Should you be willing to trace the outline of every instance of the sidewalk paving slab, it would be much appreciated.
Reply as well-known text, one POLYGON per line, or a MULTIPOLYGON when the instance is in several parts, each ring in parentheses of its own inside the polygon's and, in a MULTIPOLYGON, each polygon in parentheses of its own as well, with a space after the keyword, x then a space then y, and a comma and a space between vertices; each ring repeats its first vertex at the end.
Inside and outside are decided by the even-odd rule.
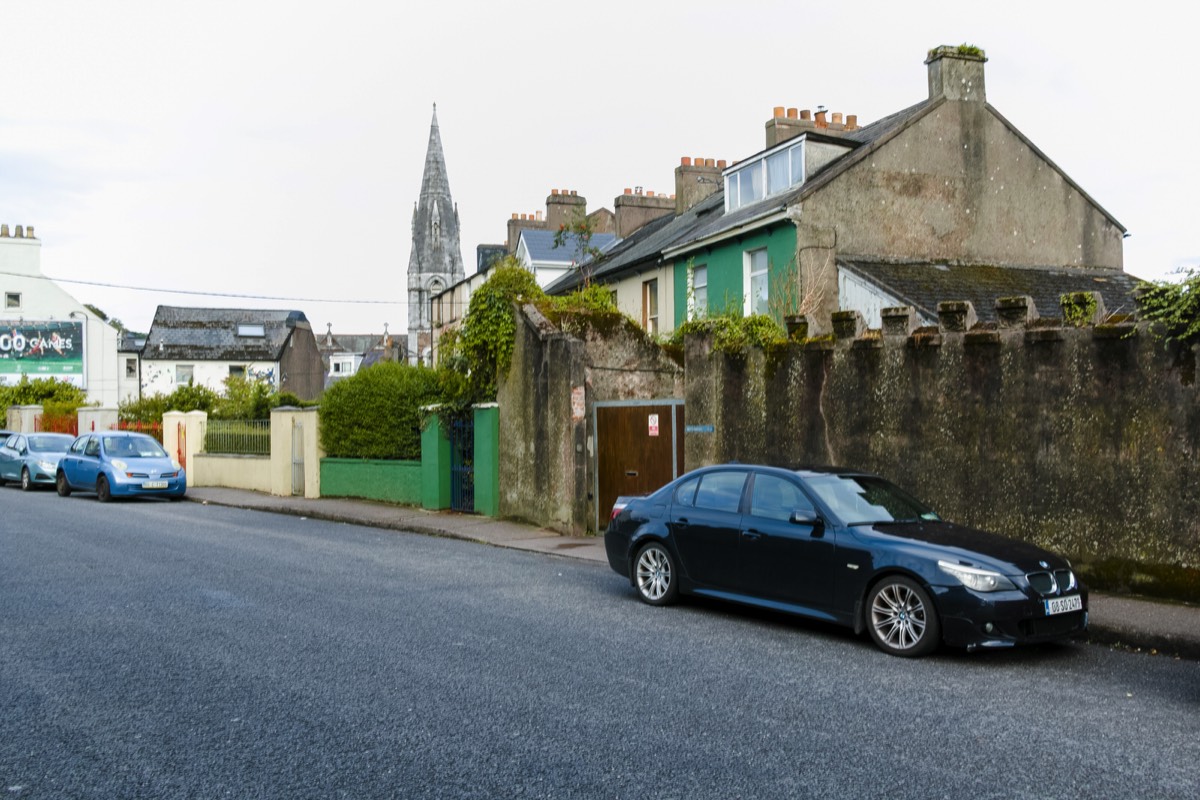
MULTIPOLYGON (((362 499, 282 497, 246 490, 218 487, 189 487, 186 498, 192 501, 453 538, 607 564, 602 536, 571 537, 529 524, 455 512, 429 510, 362 499)), ((1162 602, 1144 598, 1091 591, 1089 602, 1089 639, 1094 642, 1171 656, 1200 659, 1200 607, 1179 603, 1162 602)))

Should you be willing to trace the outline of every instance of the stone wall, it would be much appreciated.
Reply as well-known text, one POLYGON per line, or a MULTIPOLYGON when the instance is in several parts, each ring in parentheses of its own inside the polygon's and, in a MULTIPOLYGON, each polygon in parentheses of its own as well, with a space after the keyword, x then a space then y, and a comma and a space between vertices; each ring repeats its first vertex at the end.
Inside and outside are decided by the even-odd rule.
POLYGON ((680 398, 683 392, 683 370, 631 321, 616 313, 575 316, 551 322, 531 304, 520 309, 511 368, 499 379, 499 516, 529 521, 568 534, 585 534, 596 514, 592 494, 595 447, 591 427, 593 404, 599 401, 680 398))
POLYGON ((689 433, 686 443, 687 468, 731 460, 789 465, 834 464, 882 473, 926 500, 949 519, 1027 539, 1068 555, 1093 585, 1200 601, 1200 390, 1196 385, 1197 348, 1166 347, 1143 323, 1123 322, 1072 327, 1055 320, 1032 320, 1024 298, 1007 299, 1000 325, 974 326, 970 304, 942 303, 940 326, 915 330, 912 309, 887 309, 882 331, 866 331, 855 314, 835 315, 836 336, 792 342, 777 349, 736 354, 713 352, 709 341, 696 337, 686 343, 687 401, 688 428, 712 424, 713 433, 689 433))

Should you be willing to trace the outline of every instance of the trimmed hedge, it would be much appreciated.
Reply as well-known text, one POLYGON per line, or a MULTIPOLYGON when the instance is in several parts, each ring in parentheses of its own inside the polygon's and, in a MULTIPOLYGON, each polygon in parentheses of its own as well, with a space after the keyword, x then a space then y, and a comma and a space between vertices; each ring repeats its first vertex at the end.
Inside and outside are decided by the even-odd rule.
POLYGON ((438 373, 430 368, 390 362, 383 362, 361 370, 354 375, 336 383, 326 390, 319 409, 321 445, 328 457, 416 460, 420 458, 420 407, 438 402, 440 396, 438 373))

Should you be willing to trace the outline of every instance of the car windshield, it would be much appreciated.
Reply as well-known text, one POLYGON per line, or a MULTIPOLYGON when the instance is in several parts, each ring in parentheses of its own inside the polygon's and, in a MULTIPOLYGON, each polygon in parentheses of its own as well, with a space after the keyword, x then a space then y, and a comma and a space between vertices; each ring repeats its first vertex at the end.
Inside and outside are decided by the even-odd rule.
POLYGON ((66 452, 71 445, 73 440, 69 438, 64 438, 45 436, 30 436, 29 441, 29 450, 40 452, 66 452))
POLYGON ((887 481, 873 476, 822 475, 809 478, 807 483, 819 497, 846 525, 857 525, 883 522, 924 521, 935 521, 939 519, 938 515, 918 500, 887 481))
POLYGON ((166 457, 166 453, 160 445, 154 439, 139 437, 105 437, 104 444, 106 453, 114 457, 137 458, 166 457))

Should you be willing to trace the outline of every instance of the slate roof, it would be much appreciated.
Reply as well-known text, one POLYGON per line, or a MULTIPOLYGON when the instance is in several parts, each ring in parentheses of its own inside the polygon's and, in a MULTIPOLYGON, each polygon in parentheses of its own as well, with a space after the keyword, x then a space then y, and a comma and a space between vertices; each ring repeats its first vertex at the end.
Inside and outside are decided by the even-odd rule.
MULTIPOLYGON (((579 249, 577 237, 573 234, 568 234, 562 247, 554 247, 555 231, 526 229, 521 232, 521 238, 525 243, 531 259, 535 263, 559 263, 568 264, 576 260, 579 249)), ((590 246, 604 251, 618 240, 614 233, 596 233, 591 237, 590 246)))
MULTIPOLYGON (((721 212, 724 206, 724 191, 717 191, 680 215, 669 215, 652 220, 618 242, 597 261, 590 273, 592 279, 601 280, 613 276, 639 264, 649 267, 657 265, 661 260, 662 251, 686 237, 694 230, 721 212)), ((571 271, 546 287, 546 292, 552 295, 570 292, 583 283, 583 275, 578 271, 571 271)))
POLYGON ((1040 317, 1061 318, 1060 296, 1069 292, 1096 291, 1101 293, 1106 311, 1110 313, 1133 313, 1135 309, 1134 295, 1139 279, 1123 271, 1100 269, 1035 267, 1008 267, 989 265, 952 265, 924 262, 904 262, 886 263, 839 258, 837 264, 842 268, 898 298, 903 305, 910 305, 928 319, 937 319, 937 304, 944 301, 971 301, 980 322, 996 322, 995 303, 998 298, 1027 295, 1034 300, 1040 317))
POLYGON ((142 355, 144 359, 155 360, 228 361, 280 361, 292 331, 299 324, 308 325, 308 320, 301 311, 272 310, 221 309, 158 306, 142 355), (264 336, 237 336, 239 324, 263 325, 264 336))

